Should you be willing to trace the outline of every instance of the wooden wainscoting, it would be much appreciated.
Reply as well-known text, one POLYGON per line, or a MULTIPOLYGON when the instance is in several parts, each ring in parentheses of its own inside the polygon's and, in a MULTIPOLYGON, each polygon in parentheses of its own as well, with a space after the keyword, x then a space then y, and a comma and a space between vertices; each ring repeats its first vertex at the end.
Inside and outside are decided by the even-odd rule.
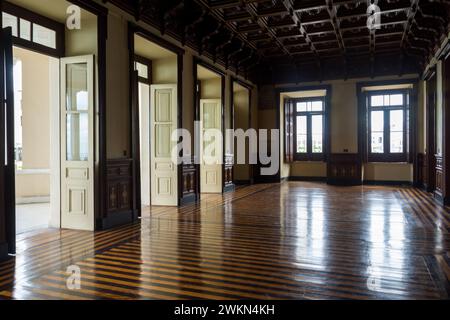
POLYGON ((193 157, 190 162, 184 161, 182 166, 181 187, 181 194, 180 205, 184 205, 189 203, 196 202, 198 199, 197 193, 198 187, 198 167, 195 162, 193 157))
POLYGON ((328 163, 327 168, 327 180, 328 184, 341 185, 362 185, 362 167, 360 158, 359 154, 346 154, 330 154, 328 163))
POLYGON ((428 185, 428 162, 427 155, 424 153, 419 153, 417 156, 417 187, 427 189, 428 185))
POLYGON ((442 200, 444 184, 443 186, 444 179, 443 164, 443 159, 441 155, 435 155, 436 172, 435 175, 435 197, 442 200))
POLYGON ((107 216, 102 218, 101 225, 101 229, 107 229, 119 225, 131 222, 136 218, 133 212, 133 189, 132 166, 133 162, 132 159, 112 159, 107 161, 107 216))
POLYGON ((225 156, 224 175, 224 192, 232 191, 235 187, 234 184, 233 166, 234 168, 234 155, 227 155, 225 156))

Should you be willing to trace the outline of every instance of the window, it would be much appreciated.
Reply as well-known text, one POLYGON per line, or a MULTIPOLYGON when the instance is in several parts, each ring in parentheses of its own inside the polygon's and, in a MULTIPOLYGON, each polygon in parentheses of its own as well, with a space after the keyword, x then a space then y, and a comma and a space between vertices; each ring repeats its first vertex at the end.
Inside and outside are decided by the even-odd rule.
POLYGON ((409 96, 406 91, 380 91, 368 93, 368 124, 369 129, 368 146, 369 155, 368 160, 372 162, 407 162, 407 108, 409 96))
POLYGON ((294 99, 294 112, 295 116, 294 127, 294 146, 295 150, 294 160, 313 160, 318 161, 324 159, 324 137, 325 105, 324 100, 321 96, 317 98, 299 99, 294 99))
POLYGON ((11 27, 12 29, 13 41, 14 45, 26 48, 49 55, 57 57, 60 57, 64 55, 64 24, 52 20, 28 10, 8 2, 4 2, 2 15, 3 21, 2 28, 11 27))

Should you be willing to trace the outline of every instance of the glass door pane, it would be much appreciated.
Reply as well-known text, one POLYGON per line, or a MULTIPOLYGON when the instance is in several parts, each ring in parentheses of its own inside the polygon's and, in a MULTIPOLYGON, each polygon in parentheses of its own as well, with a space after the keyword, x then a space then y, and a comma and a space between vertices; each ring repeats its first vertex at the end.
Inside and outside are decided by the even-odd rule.
POLYGON ((321 115, 313 115, 311 118, 312 147, 312 153, 322 153, 323 151, 323 116, 321 115))

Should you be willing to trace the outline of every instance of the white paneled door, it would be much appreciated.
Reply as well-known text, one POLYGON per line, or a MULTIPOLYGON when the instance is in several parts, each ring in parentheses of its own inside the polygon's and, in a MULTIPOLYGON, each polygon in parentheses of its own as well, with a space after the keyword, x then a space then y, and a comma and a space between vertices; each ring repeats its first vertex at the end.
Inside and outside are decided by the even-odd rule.
POLYGON ((177 85, 151 85, 150 123, 151 153, 151 201, 152 205, 167 206, 178 206, 178 175, 177 164, 172 161, 172 149, 177 146, 177 141, 172 141, 172 134, 177 128, 178 111, 177 104, 177 85))
POLYGON ((94 226, 94 111, 95 107, 94 96, 94 55, 66 58, 61 59, 61 224, 62 228, 94 231, 94 226))
POLYGON ((200 174, 201 178, 201 193, 222 193, 223 189, 223 164, 223 147, 222 126, 222 103, 220 99, 202 99, 200 102, 200 118, 202 129, 202 140, 200 144, 201 162, 200 174))

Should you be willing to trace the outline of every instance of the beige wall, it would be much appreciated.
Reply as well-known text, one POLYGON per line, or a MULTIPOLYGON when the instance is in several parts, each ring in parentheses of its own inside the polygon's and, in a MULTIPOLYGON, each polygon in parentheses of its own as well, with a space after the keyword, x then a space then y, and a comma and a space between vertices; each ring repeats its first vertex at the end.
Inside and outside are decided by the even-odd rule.
POLYGON ((218 78, 201 80, 201 99, 222 99, 222 88, 221 79, 219 76, 218 78))
POLYGON ((152 61, 152 84, 176 84, 178 81, 178 76, 177 57, 175 56, 173 57, 155 60, 152 61))
MULTIPOLYGON (((233 93, 234 115, 234 119, 235 129, 242 129, 246 132, 249 128, 249 120, 250 110, 249 99, 250 91, 242 87, 241 86, 238 90, 233 93)), ((250 166, 247 164, 237 164, 234 168, 234 176, 235 180, 240 180, 242 181, 250 179, 250 166)), ((246 161, 248 161, 249 142, 246 139, 246 144, 245 148, 246 152, 246 161)), ((235 157, 237 157, 236 148, 235 149, 235 157)))
POLYGON ((16 196, 19 198, 41 196, 49 196, 50 192, 50 174, 23 174, 31 169, 50 170, 50 62, 49 57, 26 50, 18 48, 14 48, 14 57, 22 61, 22 132, 23 154, 23 172, 16 175, 16 196))
POLYGON ((131 157, 130 146, 130 108, 129 85, 129 58, 128 39, 127 20, 115 12, 119 11, 114 6, 110 6, 111 10, 108 19, 107 59, 107 79, 106 83, 107 99, 106 113, 107 123, 107 154, 108 158, 131 157))

